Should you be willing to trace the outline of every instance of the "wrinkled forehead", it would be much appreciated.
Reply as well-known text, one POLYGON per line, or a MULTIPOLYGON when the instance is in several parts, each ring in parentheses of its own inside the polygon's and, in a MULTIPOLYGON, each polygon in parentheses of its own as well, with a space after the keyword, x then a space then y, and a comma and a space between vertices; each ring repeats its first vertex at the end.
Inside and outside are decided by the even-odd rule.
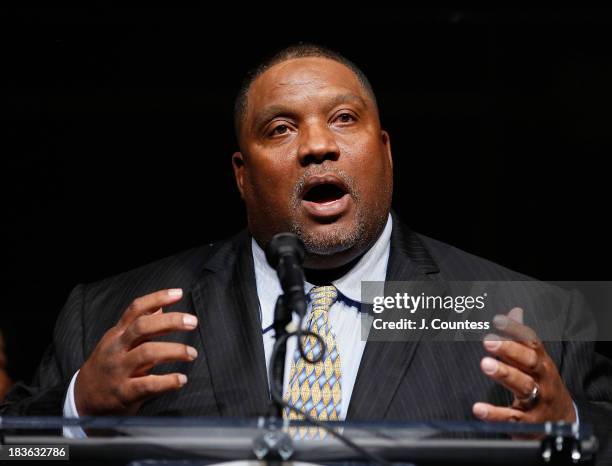
POLYGON ((249 91, 247 105, 247 122, 251 121, 260 112, 270 105, 290 105, 297 106, 311 103, 315 100, 321 100, 332 99, 339 94, 346 95, 355 95, 372 105, 370 97, 353 71, 345 65, 334 60, 318 57, 307 57, 287 60, 273 66, 267 70, 253 82, 249 91))

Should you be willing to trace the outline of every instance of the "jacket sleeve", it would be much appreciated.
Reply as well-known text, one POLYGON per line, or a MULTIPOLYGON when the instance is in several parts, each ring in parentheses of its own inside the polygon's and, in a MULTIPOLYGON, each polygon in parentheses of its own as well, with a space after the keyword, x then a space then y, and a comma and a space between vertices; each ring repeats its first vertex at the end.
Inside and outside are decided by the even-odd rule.
POLYGON ((85 285, 78 285, 73 290, 59 316, 54 329, 52 342, 46 350, 33 378, 32 383, 28 385, 22 382, 15 384, 0 405, 0 415, 9 416, 31 415, 48 416, 62 416, 65 396, 72 377, 83 363, 84 343, 83 309, 85 304, 85 285))
POLYGON ((574 291, 571 295, 564 343, 563 360, 560 370, 561 375, 575 401, 581 425, 583 423, 591 426, 600 443, 600 452, 605 455, 612 453, 612 361, 596 352, 597 328, 596 322, 581 294, 574 291))

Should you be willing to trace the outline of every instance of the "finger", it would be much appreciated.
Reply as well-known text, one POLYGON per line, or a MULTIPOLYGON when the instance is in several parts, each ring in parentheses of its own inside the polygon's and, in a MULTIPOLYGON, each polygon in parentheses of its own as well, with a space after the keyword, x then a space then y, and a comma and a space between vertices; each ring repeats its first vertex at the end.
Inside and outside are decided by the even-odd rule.
POLYGON ((508 312, 507 317, 508 317, 521 324, 525 323, 524 322, 523 317, 524 317, 524 313, 523 309, 519 307, 515 307, 508 312))
POLYGON ((198 354, 197 350, 190 346, 179 343, 161 342, 148 342, 140 345, 128 352, 125 359, 125 364, 130 370, 130 374, 135 375, 144 375, 154 366, 165 363, 179 361, 192 361, 196 359, 198 354))
POLYGON ((502 385, 513 393, 517 399, 525 399, 530 396, 535 385, 535 381, 532 377, 513 367, 489 357, 484 357, 481 362, 481 369, 483 373, 493 380, 502 385))
POLYGON ((478 402, 473 405, 473 413, 478 419, 495 422, 517 422, 526 420, 526 414, 522 411, 512 408, 495 406, 487 403, 478 402))
POLYGON ((537 350, 541 349, 541 342, 534 330, 527 326, 516 321, 515 320, 504 315, 496 315, 493 320, 493 324, 503 335, 508 337, 525 345, 537 350))
POLYGON ((123 394, 124 398, 123 402, 127 405, 140 401, 143 401, 151 397, 170 391, 179 389, 187 383, 187 376, 180 373, 173 373, 162 375, 148 375, 141 377, 133 378, 129 379, 123 394))
POLYGON ((121 335, 121 339, 124 345, 129 348, 133 348, 142 342, 155 337, 176 331, 189 331, 194 329, 197 325, 198 321, 196 316, 187 313, 173 312, 167 313, 157 313, 149 315, 143 315, 134 320, 121 335))
POLYGON ((119 326, 126 327, 141 315, 147 314, 155 312, 160 308, 179 301, 182 297, 182 289, 165 289, 137 298, 131 303, 123 314, 119 322, 119 326))
POLYGON ((540 359, 537 351, 513 340, 506 340, 499 336, 494 334, 488 334, 483 341, 483 345, 488 352, 500 358, 505 362, 529 374, 535 374, 538 372, 540 365, 539 363, 540 359))

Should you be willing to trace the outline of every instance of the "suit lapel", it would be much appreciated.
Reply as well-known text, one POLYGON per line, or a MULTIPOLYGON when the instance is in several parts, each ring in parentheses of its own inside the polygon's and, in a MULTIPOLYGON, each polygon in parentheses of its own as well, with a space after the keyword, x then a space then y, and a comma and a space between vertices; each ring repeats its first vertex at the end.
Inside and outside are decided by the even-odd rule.
POLYGON ((269 395, 253 262, 249 235, 244 231, 233 240, 221 246, 207 261, 201 278, 192 291, 194 306, 200 322, 199 329, 201 335, 204 351, 210 372, 215 397, 220 416, 241 417, 261 415, 266 412, 269 401, 269 395))
MULTIPOLYGON (((422 335, 419 334, 413 341, 368 341, 364 350, 351 398, 346 420, 384 419, 391 403, 394 395, 410 364, 422 335)), ((401 223, 397 216, 393 215, 393 226, 389 261, 387 268, 387 281, 428 281, 436 278, 439 269, 417 235, 401 223)), ((428 317, 424 312, 421 317, 428 317)))
MULTIPOLYGON (((210 372, 215 399, 221 416, 232 417, 256 416, 266 413, 269 405, 269 394, 254 269, 249 235, 244 231, 233 240, 222 245, 206 262, 202 276, 192 291, 194 307, 200 322, 199 329, 206 359, 210 372)), ((355 383, 347 415, 347 420, 368 419, 381 419, 385 417, 394 395, 412 360, 418 345, 417 341, 369 341, 366 345, 355 383)), ((390 254, 387 270, 387 281, 427 281, 435 278, 439 271, 437 266, 416 234, 401 224, 400 220, 394 214, 390 254)))

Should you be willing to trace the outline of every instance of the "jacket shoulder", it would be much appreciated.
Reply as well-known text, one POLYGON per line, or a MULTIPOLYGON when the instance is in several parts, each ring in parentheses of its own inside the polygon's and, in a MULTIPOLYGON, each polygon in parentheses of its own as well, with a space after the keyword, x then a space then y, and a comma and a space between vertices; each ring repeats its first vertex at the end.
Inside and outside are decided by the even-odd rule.
POLYGON ((478 256, 443 242, 419 233, 416 234, 430 254, 438 266, 442 277, 448 280, 483 281, 530 281, 535 280, 534 278, 510 269, 496 263, 492 261, 478 256))
POLYGON ((177 310, 188 313, 191 308, 191 290, 199 281, 205 269, 211 266, 218 267, 220 262, 227 267, 236 253, 240 239, 238 235, 232 238, 183 251, 139 267, 92 283, 81 285, 83 321, 88 324, 84 326, 85 341, 90 343, 98 340, 105 331, 116 323, 133 300, 156 291, 173 288, 183 288, 183 298, 175 304, 167 307, 166 310, 177 310))
POLYGON ((88 294, 95 294, 104 290, 128 287, 134 289, 154 287, 164 284, 168 287, 181 287, 189 284, 199 272, 213 252, 219 247, 218 243, 211 243, 179 252, 127 271, 85 285, 88 294))

